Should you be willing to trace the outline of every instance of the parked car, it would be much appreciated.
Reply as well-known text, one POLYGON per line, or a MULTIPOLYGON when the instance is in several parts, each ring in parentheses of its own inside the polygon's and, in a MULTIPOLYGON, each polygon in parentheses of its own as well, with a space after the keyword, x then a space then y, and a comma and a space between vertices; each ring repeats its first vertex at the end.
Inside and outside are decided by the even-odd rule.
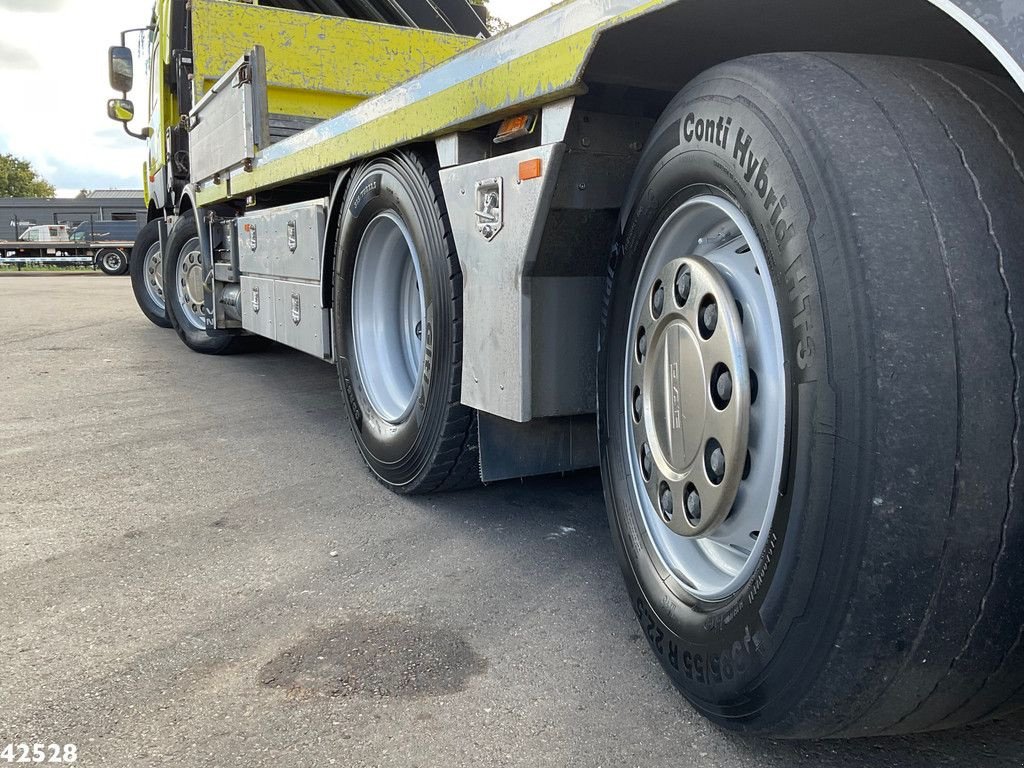
POLYGON ((66 242, 69 240, 68 227, 65 225, 38 225, 27 228, 18 238, 18 240, 28 242, 66 242))

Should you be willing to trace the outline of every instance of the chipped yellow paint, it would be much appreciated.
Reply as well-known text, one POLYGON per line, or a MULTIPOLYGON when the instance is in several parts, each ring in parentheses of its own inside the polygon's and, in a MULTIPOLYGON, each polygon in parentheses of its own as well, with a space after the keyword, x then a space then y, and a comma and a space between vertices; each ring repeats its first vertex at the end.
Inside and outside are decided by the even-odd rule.
POLYGON ((332 117, 446 60, 480 42, 473 38, 219 0, 192 0, 195 102, 240 58, 258 44, 266 51, 269 111, 273 113, 322 118, 332 117))
POLYGON ((514 59, 496 64, 493 68, 444 90, 390 111, 380 111, 378 99, 370 99, 344 115, 353 123, 350 129, 307 146, 297 144, 294 151, 269 161, 258 158, 252 171, 236 173, 225 183, 200 189, 197 196, 200 205, 206 205, 315 175, 406 143, 431 138, 493 122, 506 115, 581 92, 584 67, 601 32, 664 5, 672 0, 649 0, 625 12, 514 59))

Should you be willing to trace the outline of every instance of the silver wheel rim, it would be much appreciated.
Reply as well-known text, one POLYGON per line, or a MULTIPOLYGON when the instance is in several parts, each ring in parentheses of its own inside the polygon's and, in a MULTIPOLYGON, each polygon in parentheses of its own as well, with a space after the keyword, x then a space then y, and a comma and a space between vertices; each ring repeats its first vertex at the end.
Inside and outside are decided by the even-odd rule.
POLYGON ((178 304, 187 323, 198 330, 206 330, 204 310, 204 285, 199 238, 193 238, 186 242, 179 253, 176 271, 178 286, 175 292, 178 304))
POLYGON ((165 311, 161 251, 159 242, 154 242, 145 254, 143 267, 145 274, 144 284, 147 296, 159 314, 165 311))
POLYGON ((670 216, 657 233, 646 256, 633 299, 625 364, 625 414, 631 481, 653 552, 674 582, 692 596, 707 601, 723 601, 737 592, 753 575, 770 541, 784 458, 786 385, 781 324, 767 261, 754 228, 740 209, 723 197, 708 195, 691 199, 670 216), (716 307, 705 315, 707 297, 716 307), (694 505, 693 490, 701 502, 694 505))
POLYGON ((117 271, 123 266, 123 255, 117 252, 107 252, 103 257, 103 265, 110 271, 117 271))
POLYGON ((355 359, 366 396, 374 409, 383 419, 393 424, 401 423, 412 410, 421 385, 426 330, 426 309, 421 289, 422 279, 415 246, 404 222, 392 212, 386 211, 373 218, 364 232, 357 249, 353 277, 352 306, 352 325, 355 359))

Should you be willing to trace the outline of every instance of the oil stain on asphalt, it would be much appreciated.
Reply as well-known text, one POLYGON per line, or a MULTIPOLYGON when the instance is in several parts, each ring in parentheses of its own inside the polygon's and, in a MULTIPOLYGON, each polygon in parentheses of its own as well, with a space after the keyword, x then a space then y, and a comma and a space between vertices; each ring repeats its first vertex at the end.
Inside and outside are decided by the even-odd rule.
POLYGON ((303 700, 315 697, 339 698, 360 696, 378 698, 390 697, 421 698, 445 695, 465 690, 471 678, 486 672, 489 663, 460 635, 451 629, 404 617, 389 617, 346 620, 327 628, 319 628, 295 645, 268 662, 260 671, 259 681, 262 686, 280 691, 288 700, 303 700))

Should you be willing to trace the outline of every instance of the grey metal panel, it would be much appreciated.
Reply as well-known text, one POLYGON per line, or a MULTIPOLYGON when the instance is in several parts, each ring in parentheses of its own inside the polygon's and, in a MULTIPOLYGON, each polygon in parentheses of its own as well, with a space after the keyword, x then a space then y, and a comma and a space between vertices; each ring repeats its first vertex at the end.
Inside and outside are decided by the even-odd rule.
POLYGON ((524 477, 572 471, 597 466, 599 462, 596 417, 592 415, 571 417, 537 419, 525 424, 513 422, 488 414, 480 414, 478 420, 481 478, 485 483, 524 477))
POLYGON ((190 161, 192 183, 198 184, 239 167, 247 168, 259 150, 270 144, 269 134, 270 126, 266 104, 265 60, 262 48, 258 46, 235 63, 195 106, 190 117, 190 161))
POLYGON ((524 422, 533 418, 531 398, 531 304, 525 292, 525 277, 537 253, 564 150, 563 144, 554 144, 441 171, 440 175, 463 273, 464 356, 463 365, 462 400, 466 405, 515 421, 524 422), (500 179, 502 183, 502 228, 489 239, 478 227, 477 185, 500 179), (543 162, 543 177, 518 183, 519 162, 536 158, 543 162))
POLYGON ((594 413, 596 409, 597 330, 600 324, 605 277, 574 276, 570 277, 534 277, 527 279, 531 309, 531 410, 535 415, 550 416, 594 413))
POLYGON ((322 307, 319 284, 279 280, 274 285, 276 300, 276 316, 277 328, 275 337, 278 342, 320 358, 328 359, 332 357, 329 341, 330 313, 322 307))
POLYGON ((240 280, 241 288, 241 299, 242 321, 243 328, 253 333, 272 339, 276 339, 277 327, 276 315, 277 303, 275 296, 275 288, 273 279, 242 276, 240 280))
POLYGON ((316 281, 321 280, 321 262, 326 224, 327 198, 275 208, 249 214, 237 219, 239 267, 243 273, 316 281))

